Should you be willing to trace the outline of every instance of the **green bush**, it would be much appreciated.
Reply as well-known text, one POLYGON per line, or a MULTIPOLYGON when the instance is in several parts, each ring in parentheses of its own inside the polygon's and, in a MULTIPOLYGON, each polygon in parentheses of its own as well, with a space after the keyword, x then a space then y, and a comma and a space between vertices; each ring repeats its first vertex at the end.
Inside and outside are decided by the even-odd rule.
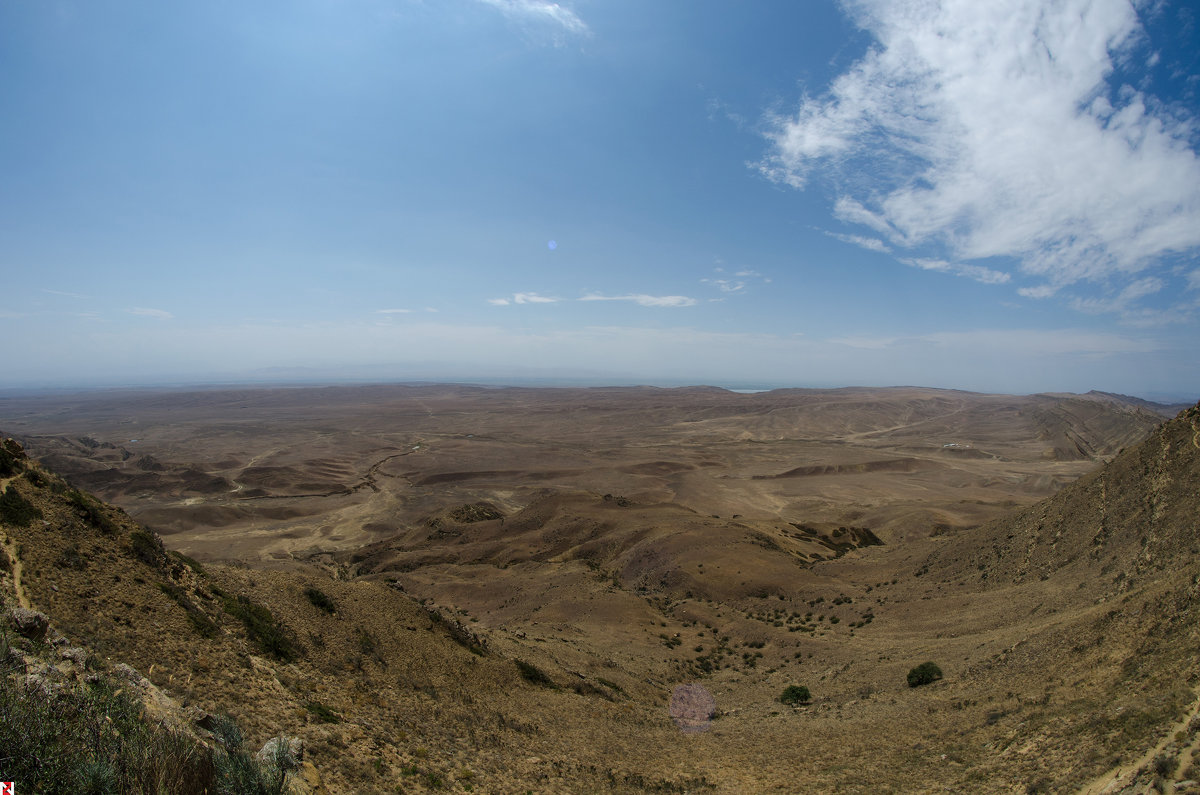
POLYGON ((305 709, 316 717, 321 723, 341 723, 342 717, 328 707, 321 703, 313 701, 306 704, 305 709))
POLYGON ((539 668, 532 664, 518 659, 513 660, 522 678, 531 683, 537 685, 549 687, 555 687, 553 680, 544 672, 539 668))
POLYGON ((311 586, 305 588, 304 594, 314 606, 329 614, 336 613, 336 605, 332 599, 326 594, 315 587, 311 586))
POLYGON ((170 598, 186 611, 189 621, 199 636, 206 638, 214 638, 218 633, 218 627, 203 610, 198 607, 187 595, 183 589, 172 583, 159 583, 159 588, 170 598))
POLYGON ((168 554, 193 570, 198 575, 202 577, 207 577, 207 572, 198 561, 180 552, 172 550, 168 554))
POLYGON ((130 542, 134 555, 144 563, 157 569, 166 555, 161 540, 155 534, 143 529, 139 529, 130 533, 130 542))
POLYGON ((260 646, 262 650, 284 662, 291 662, 299 656, 299 649, 286 627, 275 619, 269 609, 243 595, 233 598, 226 597, 223 601, 223 609, 229 614, 241 620, 245 627, 249 638, 260 646))
POLYGON ((806 704, 811 701, 811 695, 809 690, 806 686, 790 685, 782 693, 779 698, 780 702, 786 705, 806 704))
POLYGON ((40 509, 33 505, 27 500, 15 489, 10 484, 0 496, 0 522, 11 525, 21 527, 29 526, 34 519, 40 519, 43 515, 40 509))
POLYGON ((928 684, 940 679, 943 677, 941 669, 934 662, 925 662, 915 667, 908 672, 907 677, 907 682, 910 687, 916 687, 928 684))
POLYGON ((21 782, 20 787, 32 792, 108 793, 115 792, 180 793, 184 795, 212 792, 217 779, 211 754, 195 740, 147 722, 140 704, 104 681, 65 691, 51 700, 25 688, 5 674, 0 677, 0 744, 5 779, 21 782))
POLYGON ((66 498, 69 504, 73 506, 84 520, 95 528, 106 534, 113 535, 119 531, 119 526, 107 516, 98 502, 78 490, 72 489, 67 493, 66 498))
POLYGON ((18 473, 24 468, 23 454, 15 443, 10 444, 7 440, 4 442, 0 442, 0 477, 9 477, 18 473))

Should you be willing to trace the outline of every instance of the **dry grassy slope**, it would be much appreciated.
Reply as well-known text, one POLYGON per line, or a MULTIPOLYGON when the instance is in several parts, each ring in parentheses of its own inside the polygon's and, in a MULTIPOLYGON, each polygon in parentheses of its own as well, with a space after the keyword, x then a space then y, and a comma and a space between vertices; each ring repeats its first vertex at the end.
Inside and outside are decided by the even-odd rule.
MULTIPOLYGON (((1120 454, 1108 464, 1049 499, 979 529, 949 537, 917 570, 940 589, 1006 603, 1011 623, 1028 623, 1028 636, 987 664, 1044 683, 1047 701, 1036 740, 1039 753, 1054 756, 1066 771, 1095 759, 1125 762, 1197 697, 1196 649, 1200 647, 1200 404, 1159 427, 1145 442, 1120 454)), ((1075 780, 1046 773, 1047 781, 1075 780)))

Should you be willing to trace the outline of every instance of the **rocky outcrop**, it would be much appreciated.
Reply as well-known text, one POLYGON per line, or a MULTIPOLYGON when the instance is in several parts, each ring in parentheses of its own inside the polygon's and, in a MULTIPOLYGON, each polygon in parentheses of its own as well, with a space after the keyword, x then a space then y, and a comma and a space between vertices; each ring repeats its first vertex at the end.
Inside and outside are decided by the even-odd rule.
POLYGON ((19 607, 11 609, 9 617, 9 624, 16 633, 22 637, 36 641, 42 641, 46 636, 49 625, 49 619, 45 614, 29 609, 19 607))

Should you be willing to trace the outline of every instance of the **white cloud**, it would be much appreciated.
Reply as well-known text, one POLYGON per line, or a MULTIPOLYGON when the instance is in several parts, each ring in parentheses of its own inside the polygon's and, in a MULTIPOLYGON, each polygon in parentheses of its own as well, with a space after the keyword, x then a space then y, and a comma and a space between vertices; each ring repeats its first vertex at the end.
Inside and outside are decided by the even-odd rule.
POLYGON ((819 97, 804 96, 794 116, 768 118, 770 150, 758 167, 770 178, 799 188, 816 175, 827 175, 839 189, 833 215, 846 222, 865 226, 899 249, 942 250, 942 258, 958 261, 1010 256, 1042 284, 1018 292, 1042 296, 1079 281, 1135 283, 1163 256, 1200 247, 1200 160, 1189 146, 1200 124, 1129 87, 1109 85, 1115 63, 1146 40, 1130 0, 941 0, 846 0, 846 8, 878 42, 819 97))
POLYGON ((376 310, 376 314, 407 314, 413 311, 409 309, 397 308, 392 309, 384 309, 376 310))
POLYGON ((538 24, 549 24, 573 34, 586 34, 590 30, 581 18, 572 11, 557 3, 540 0, 479 0, 482 2, 497 9, 507 17, 516 21, 538 24))
POLYGON ((909 258, 901 260, 903 263, 920 269, 943 272, 966 277, 985 284, 1000 284, 1008 282, 1012 277, 1007 273, 976 265, 948 262, 944 260, 925 258, 909 258))
POLYGON ((1018 294, 1024 297, 1036 299, 1043 299, 1051 297, 1057 293, 1057 289, 1053 286, 1044 284, 1033 287, 1025 287, 1017 289, 1018 294))
POLYGON ((173 315, 167 311, 159 309, 138 307, 127 310, 130 314, 162 320, 166 320, 173 319, 173 315))
POLYGON ((490 304, 498 306, 506 306, 512 304, 535 304, 554 303, 562 300, 555 297, 543 296, 534 292, 521 292, 519 293, 514 293, 511 299, 505 298, 487 299, 490 304))
POLYGON ((1200 290, 1200 269, 1196 269, 1189 273, 1187 277, 1188 290, 1200 290))
POLYGON ((667 296, 654 296, 643 294, 633 294, 617 296, 606 296, 598 294, 590 294, 577 300, 583 301, 630 301, 646 307, 681 307, 692 306, 697 303, 696 299, 688 297, 671 295, 667 296))
POLYGON ((559 301, 560 299, 553 297, 543 296, 537 293, 515 293, 513 297, 513 302, 517 304, 534 303, 554 303, 559 301))

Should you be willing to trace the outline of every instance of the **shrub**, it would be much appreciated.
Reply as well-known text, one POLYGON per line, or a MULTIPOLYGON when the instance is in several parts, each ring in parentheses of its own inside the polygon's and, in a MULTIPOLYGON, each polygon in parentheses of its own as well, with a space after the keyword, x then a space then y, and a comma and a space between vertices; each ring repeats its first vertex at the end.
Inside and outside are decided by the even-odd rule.
POLYGON ((943 675, 941 669, 934 662, 925 662, 915 667, 908 672, 907 677, 907 682, 910 687, 916 687, 928 684, 942 678, 943 675))
POLYGON ((24 455, 19 446, 11 440, 6 440, 0 443, 0 477, 8 477, 16 474, 22 470, 24 466, 23 460, 24 455))
POLYGON ((76 508, 79 514, 86 522, 102 532, 109 535, 116 534, 119 530, 119 526, 109 518, 96 501, 78 490, 72 489, 67 493, 66 498, 69 504, 76 508))
POLYGON ((275 619, 269 609, 243 595, 233 598, 225 597, 222 608, 229 614, 242 621, 246 629, 248 637, 260 646, 262 650, 284 662, 292 662, 299 654, 299 650, 286 627, 275 619))
POLYGON ((516 658, 514 661, 522 678, 533 684, 549 687, 556 687, 553 681, 544 671, 532 664, 516 658))
POLYGON ((27 500, 15 489, 10 484, 0 496, 0 522, 20 527, 24 527, 30 525, 34 519, 42 518, 43 514, 40 509, 33 505, 27 500))
POLYGON ((189 599, 183 589, 171 583, 159 583, 159 588, 170 598, 186 611, 189 621, 200 636, 206 638, 214 638, 218 633, 218 627, 208 616, 205 612, 189 599))
POLYGON ((157 568, 165 555, 161 540, 153 534, 143 529, 139 529, 130 533, 130 542, 134 555, 145 564, 157 568))
POLYGON ((313 605, 327 613, 332 614, 336 612, 336 606, 333 600, 327 595, 315 587, 311 586, 305 588, 304 594, 313 605))
POLYGON ((322 723, 341 723, 342 717, 328 707, 319 702, 314 701, 306 704, 305 709, 316 717, 322 723))
POLYGON ((168 554, 193 570, 198 575, 202 577, 206 577, 207 573, 201 564, 194 559, 180 552, 172 550, 168 554))
POLYGON ((786 705, 806 704, 811 701, 811 695, 809 690, 806 686, 790 685, 782 693, 779 698, 780 702, 786 705))
POLYGON ((103 681, 63 692, 55 699, 46 699, 26 690, 8 675, 0 677, 0 746, 4 749, 4 775, 30 791, 95 793, 118 792, 169 792, 182 794, 212 792, 215 774, 212 755, 197 741, 147 722, 140 703, 103 681))

